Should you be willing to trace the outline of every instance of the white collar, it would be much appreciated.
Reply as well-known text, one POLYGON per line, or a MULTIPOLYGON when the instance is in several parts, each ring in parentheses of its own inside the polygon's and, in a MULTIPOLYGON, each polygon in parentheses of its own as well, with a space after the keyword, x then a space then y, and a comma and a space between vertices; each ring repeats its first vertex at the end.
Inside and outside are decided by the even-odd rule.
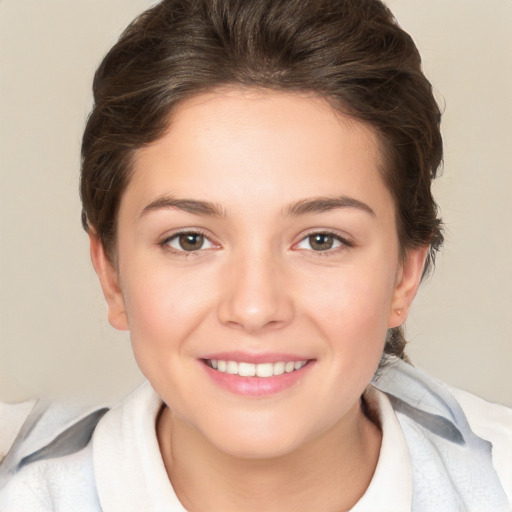
POLYGON ((350 512, 410 512, 412 508, 412 473, 407 444, 398 421, 387 396, 382 392, 370 385, 364 395, 365 400, 372 413, 377 416, 382 433, 382 442, 378 462, 369 487, 350 512))
MULTIPOLYGON (((177 497, 168 478, 159 449, 155 428, 156 418, 163 403, 147 381, 125 400, 106 414, 99 423, 93 436, 93 458, 98 494, 103 512, 139 512, 143 510, 174 512, 186 512, 177 497)), ((412 495, 411 470, 406 443, 390 403, 385 394, 369 385, 364 397, 374 414, 378 417, 383 434, 380 456, 373 478, 367 491, 350 512, 382 512, 387 511, 400 512, 411 511, 412 495)))
POLYGON ((186 512, 176 496, 167 475, 159 448, 155 429, 156 419, 163 402, 146 381, 139 388, 120 404, 107 413, 98 424, 93 439, 93 458, 98 494, 103 512, 139 512, 145 510, 153 512, 186 512))

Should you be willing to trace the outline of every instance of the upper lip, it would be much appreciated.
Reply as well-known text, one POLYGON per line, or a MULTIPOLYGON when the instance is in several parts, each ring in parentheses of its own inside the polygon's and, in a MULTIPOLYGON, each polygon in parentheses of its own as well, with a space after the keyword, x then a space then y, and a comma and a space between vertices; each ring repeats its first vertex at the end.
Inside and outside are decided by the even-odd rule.
POLYGON ((200 358, 204 360, 219 360, 241 362, 245 362, 254 364, 284 362, 292 361, 293 362, 310 360, 311 358, 300 355, 287 353, 248 353, 237 351, 232 351, 228 352, 220 352, 209 354, 200 358))

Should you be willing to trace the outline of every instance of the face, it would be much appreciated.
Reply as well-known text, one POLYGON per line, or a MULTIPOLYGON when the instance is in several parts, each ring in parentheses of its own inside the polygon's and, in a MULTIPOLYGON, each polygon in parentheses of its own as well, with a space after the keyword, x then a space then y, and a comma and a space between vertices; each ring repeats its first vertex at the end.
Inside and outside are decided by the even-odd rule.
POLYGON ((167 134, 137 154, 133 175, 121 202, 118 221, 118 269, 111 268, 98 242, 93 239, 92 254, 109 306, 110 322, 117 328, 130 330, 135 357, 144 374, 178 419, 192 428, 212 445, 228 453, 250 457, 286 454, 360 413, 359 399, 379 364, 387 329, 401 324, 419 281, 425 251, 410 251, 400 260, 393 201, 381 177, 381 159, 376 134, 364 124, 335 113, 323 100, 298 95, 231 90, 199 96, 185 102, 174 115, 167 134))

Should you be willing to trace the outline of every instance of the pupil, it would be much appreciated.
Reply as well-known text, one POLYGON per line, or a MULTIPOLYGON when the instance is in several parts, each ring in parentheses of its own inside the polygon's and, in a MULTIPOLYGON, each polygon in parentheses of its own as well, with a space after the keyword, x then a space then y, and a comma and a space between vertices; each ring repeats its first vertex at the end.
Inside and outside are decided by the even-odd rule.
POLYGON ((191 251, 200 249, 203 245, 204 239, 203 235, 191 233, 187 234, 180 235, 179 240, 180 245, 183 250, 187 251, 191 251))
POLYGON ((324 250, 328 250, 332 248, 333 244, 333 236, 326 234, 316 234, 311 236, 310 237, 310 244, 313 249, 321 251, 324 250))

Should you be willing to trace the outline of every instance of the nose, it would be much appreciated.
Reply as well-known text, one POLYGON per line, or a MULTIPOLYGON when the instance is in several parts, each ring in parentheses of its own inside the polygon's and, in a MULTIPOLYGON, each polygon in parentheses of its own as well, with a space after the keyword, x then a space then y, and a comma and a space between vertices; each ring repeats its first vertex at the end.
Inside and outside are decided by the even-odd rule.
POLYGON ((218 316, 221 323, 253 333, 282 328, 290 323, 294 315, 294 308, 291 289, 287 284, 287 273, 276 257, 272 257, 271 250, 267 249, 254 254, 239 255, 226 265, 222 287, 222 297, 218 305, 218 316))

